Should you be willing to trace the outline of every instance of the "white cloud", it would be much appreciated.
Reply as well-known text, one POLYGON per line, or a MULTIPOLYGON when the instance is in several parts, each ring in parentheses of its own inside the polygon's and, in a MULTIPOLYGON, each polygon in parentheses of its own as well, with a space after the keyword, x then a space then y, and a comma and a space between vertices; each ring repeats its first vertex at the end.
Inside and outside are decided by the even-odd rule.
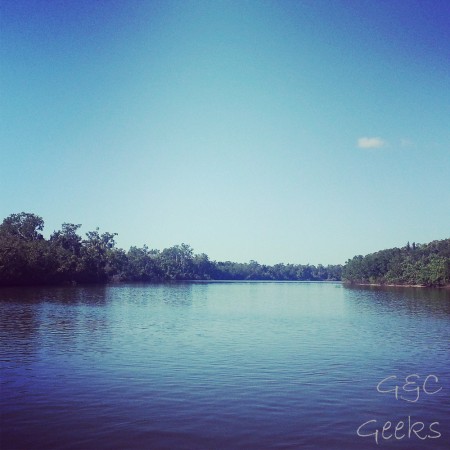
POLYGON ((357 146, 360 148, 369 149, 376 148, 380 148, 386 145, 386 142, 382 139, 378 137, 362 137, 358 139, 357 146))

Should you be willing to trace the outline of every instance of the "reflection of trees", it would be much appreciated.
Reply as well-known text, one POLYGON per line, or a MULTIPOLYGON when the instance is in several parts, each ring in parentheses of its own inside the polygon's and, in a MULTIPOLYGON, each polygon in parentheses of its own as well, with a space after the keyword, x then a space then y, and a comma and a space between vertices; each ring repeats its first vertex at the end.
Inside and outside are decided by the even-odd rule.
POLYGON ((443 317, 450 317, 450 290, 445 289, 381 286, 362 286, 346 285, 344 288, 353 294, 347 296, 350 301, 363 302, 366 308, 387 310, 393 314, 406 313, 413 315, 437 315, 443 317), (362 293, 359 297, 358 292, 362 293))
POLYGON ((103 285, 86 285, 88 286, 62 287, 45 286, 29 287, 18 287, 4 288, 0 289, 0 304, 3 302, 19 302, 23 304, 31 304, 44 302, 70 304, 84 303, 101 305, 106 303, 107 299, 107 287, 103 285))
POLYGON ((50 348, 56 351, 69 352, 74 351, 82 340, 88 339, 92 341, 100 334, 104 334, 108 327, 107 310, 103 307, 108 301, 107 287, 103 286, 89 286, 73 288, 9 288, 0 290, 0 307, 2 311, 0 322, 0 334, 5 360, 29 359, 41 347, 50 348))
POLYGON ((0 319, 0 336, 2 360, 8 364, 16 362, 30 360, 36 349, 36 342, 34 338, 40 324, 38 312, 34 305, 25 303, 1 302, 0 305, 2 312, 0 319))

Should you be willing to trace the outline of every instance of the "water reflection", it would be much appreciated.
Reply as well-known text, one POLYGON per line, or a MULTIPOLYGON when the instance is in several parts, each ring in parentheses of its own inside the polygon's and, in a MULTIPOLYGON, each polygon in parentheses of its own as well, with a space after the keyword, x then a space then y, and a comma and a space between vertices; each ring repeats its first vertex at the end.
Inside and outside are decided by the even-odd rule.
POLYGON ((62 353, 76 352, 86 339, 91 341, 101 335, 103 340, 109 325, 109 318, 104 307, 110 299, 107 286, 88 286, 86 287, 60 287, 8 288, 0 290, 0 337, 2 344, 2 360, 12 365, 16 365, 26 361, 30 362, 37 358, 40 349, 49 347, 62 353))
POLYGON ((346 285, 343 292, 347 292, 346 298, 350 301, 357 302, 359 306, 372 311, 382 313, 409 314, 414 316, 427 315, 434 315, 440 317, 446 317, 450 316, 450 289, 439 289, 407 287, 375 286, 358 286, 346 285))
POLYGON ((35 308, 29 305, 20 303, 11 305, 7 308, 0 304, 0 310, 1 314, 0 321, 0 339, 2 350, 0 354, 1 362, 8 363, 18 358, 20 361, 25 362, 31 360, 36 350, 36 343, 32 336, 38 329, 40 324, 40 320, 35 308))
POLYGON ((88 286, 52 287, 22 287, 0 288, 0 307, 3 302, 38 303, 47 302, 69 304, 83 304, 96 305, 100 306, 106 303, 108 298, 107 294, 108 286, 102 285, 88 286))
POLYGON ((448 352, 450 308, 450 291, 443 289, 413 288, 366 286, 344 287, 345 300, 348 305, 349 319, 354 337, 358 344, 353 346, 372 357, 366 361, 368 367, 365 371, 374 382, 376 374, 369 369, 369 364, 378 365, 380 373, 420 373, 435 373, 444 378, 448 376, 449 358, 448 352))

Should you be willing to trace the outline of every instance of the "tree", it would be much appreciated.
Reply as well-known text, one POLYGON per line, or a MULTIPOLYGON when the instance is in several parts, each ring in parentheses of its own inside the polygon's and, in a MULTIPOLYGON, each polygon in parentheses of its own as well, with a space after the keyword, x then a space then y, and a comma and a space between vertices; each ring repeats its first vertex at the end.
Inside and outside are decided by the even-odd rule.
POLYGON ((60 246, 71 253, 73 255, 79 256, 81 251, 82 243, 81 237, 77 234, 77 230, 81 227, 81 224, 77 224, 63 223, 60 231, 54 231, 50 237, 50 241, 55 244, 60 246))
POLYGON ((450 283, 450 238, 421 245, 413 242, 412 246, 407 245, 401 249, 397 248, 383 250, 369 255, 355 257, 347 262, 342 271, 342 277, 344 281, 360 283, 395 284, 420 284, 426 286, 442 286, 450 283))
POLYGON ((211 279, 213 275, 214 269, 214 264, 210 262, 208 256, 204 253, 200 254, 194 255, 193 261, 194 277, 200 279, 211 279))
POLYGON ((183 244, 174 246, 163 250, 160 255, 160 261, 161 267, 164 273, 164 278, 172 280, 186 280, 194 278, 193 268, 193 249, 188 245, 183 243, 183 244))
POLYGON ((159 266, 159 262, 158 258, 159 252, 155 250, 151 250, 145 245, 141 248, 132 246, 127 253, 127 260, 126 277, 131 280, 136 281, 151 281, 158 280, 163 278, 162 270, 159 266))
POLYGON ((439 256, 435 255, 431 255, 427 262, 427 263, 419 275, 421 284, 429 286, 443 286, 448 280, 448 270, 449 262, 446 258, 439 256))
POLYGON ((49 242, 56 259, 58 261, 57 276, 59 282, 74 282, 78 281, 83 271, 81 256, 82 248, 82 238, 77 234, 77 230, 82 226, 79 224, 63 223, 61 229, 52 233, 49 242))
POLYGON ((30 213, 21 212, 17 214, 12 214, 3 220, 3 222, 0 226, 0 234, 5 234, 19 238, 25 241, 31 241, 44 239, 41 233, 44 227, 44 221, 40 216, 30 213))
POLYGON ((103 282, 107 280, 107 273, 106 268, 110 251, 114 248, 115 244, 114 237, 118 234, 106 232, 100 235, 98 227, 96 230, 88 232, 86 234, 87 239, 83 240, 81 252, 82 274, 81 281, 98 282, 103 282))
POLYGON ((26 242, 16 236, 12 238, 0 228, 0 285, 10 285, 21 284, 25 278, 24 274, 28 265, 27 258, 27 253, 26 242))
POLYGON ((105 271, 108 279, 115 281, 121 281, 126 280, 126 276, 128 265, 128 259, 127 255, 123 249, 113 248, 109 250, 107 263, 105 267, 105 271))
POLYGON ((23 213, 13 214, 4 219, 0 227, 0 285, 16 285, 35 284, 50 282, 54 276, 57 267, 57 263, 47 242, 40 233, 44 227, 44 222, 42 218, 34 214, 21 212, 23 213))
MULTIPOLYGON (((63 223, 60 230, 54 231, 47 241, 43 236, 44 221, 41 217, 31 213, 22 212, 8 216, 0 225, 0 285, 42 284, 84 282, 101 282, 127 280, 136 281, 182 280, 205 279, 240 280, 258 280, 339 279, 341 266, 326 267, 305 265, 279 264, 272 266, 262 265, 252 259, 249 263, 223 262, 210 261, 206 254, 195 254, 190 246, 184 243, 162 250, 149 250, 145 244, 142 248, 132 247, 128 252, 115 248, 115 233, 100 233, 98 228, 87 233, 84 240, 78 233, 81 224, 63 223)), ((437 254, 442 254, 442 244, 437 241, 429 244, 429 250, 437 254)), ((442 265, 434 263, 440 269, 432 271, 434 280, 441 280, 442 265)), ((421 258, 425 248, 417 250, 417 258, 421 258)), ((364 261, 365 272, 370 264, 364 261)), ((449 266, 446 261, 445 270, 447 275, 449 266)), ((446 251, 450 257, 450 244, 446 251)), ((356 263, 355 270, 359 270, 356 263)), ((350 276, 352 271, 348 270, 350 276)))

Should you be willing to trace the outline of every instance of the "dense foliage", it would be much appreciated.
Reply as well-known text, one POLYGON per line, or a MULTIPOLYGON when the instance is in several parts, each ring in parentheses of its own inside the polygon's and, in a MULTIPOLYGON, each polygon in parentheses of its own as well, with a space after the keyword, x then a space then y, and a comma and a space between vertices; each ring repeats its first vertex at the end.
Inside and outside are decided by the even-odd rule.
POLYGON ((220 262, 210 261, 206 254, 195 254, 190 246, 185 244, 177 245, 161 251, 150 249, 145 245, 141 248, 132 246, 127 252, 115 246, 115 233, 100 233, 98 229, 86 233, 85 238, 79 237, 78 230, 81 225, 65 223, 46 240, 42 234, 44 223, 42 218, 32 213, 19 213, 8 216, 0 226, 0 286, 17 285, 106 282, 111 281, 145 281, 192 280, 309 280, 313 281, 340 280, 342 267, 340 265, 326 266, 279 264, 272 266, 262 265, 253 260, 248 263, 220 262))
POLYGON ((352 283, 365 283, 411 285, 436 286, 450 285, 450 238, 425 244, 408 244, 404 247, 384 250, 364 256, 356 256, 347 262, 343 268, 342 275, 343 280, 352 283))

